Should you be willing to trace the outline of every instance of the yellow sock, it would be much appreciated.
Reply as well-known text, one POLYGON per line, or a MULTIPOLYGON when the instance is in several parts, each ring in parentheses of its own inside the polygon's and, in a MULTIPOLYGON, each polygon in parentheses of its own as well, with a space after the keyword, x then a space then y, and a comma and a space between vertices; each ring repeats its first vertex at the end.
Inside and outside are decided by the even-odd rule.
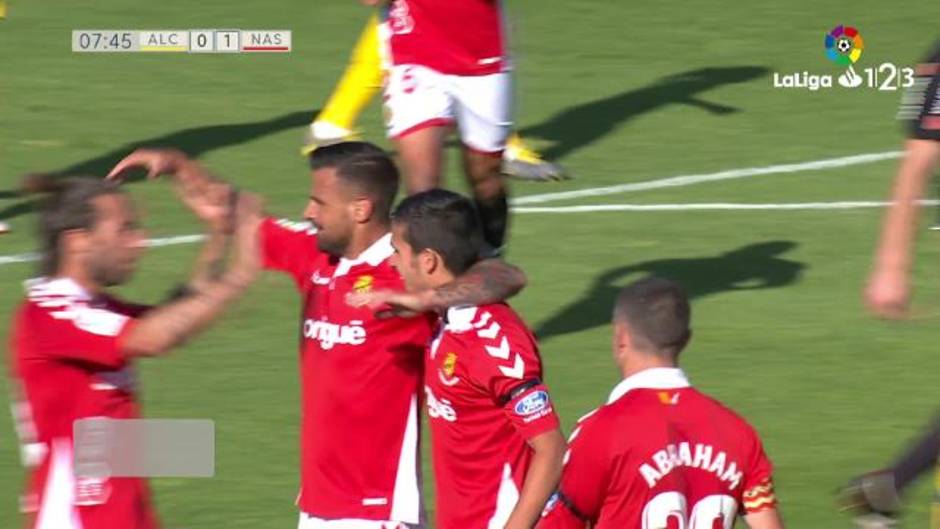
POLYGON ((379 25, 377 14, 373 14, 368 21, 357 42, 350 57, 350 61, 323 109, 314 119, 318 121, 326 121, 336 126, 352 130, 359 116, 365 107, 380 89, 382 82, 382 70, 378 35, 379 25))
POLYGON ((7 7, 6 0, 0 0, 0 19, 5 18, 7 13, 7 7))

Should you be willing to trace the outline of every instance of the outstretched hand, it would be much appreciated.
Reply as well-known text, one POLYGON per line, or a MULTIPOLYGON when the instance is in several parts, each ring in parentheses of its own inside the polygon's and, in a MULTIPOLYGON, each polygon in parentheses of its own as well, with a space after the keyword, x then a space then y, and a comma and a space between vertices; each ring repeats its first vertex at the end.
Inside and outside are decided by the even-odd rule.
POLYGON ((163 174, 172 174, 188 159, 185 154, 179 151, 170 149, 156 149, 142 148, 134 151, 116 164, 105 178, 109 180, 122 180, 128 171, 137 168, 146 170, 148 178, 154 179, 163 174))

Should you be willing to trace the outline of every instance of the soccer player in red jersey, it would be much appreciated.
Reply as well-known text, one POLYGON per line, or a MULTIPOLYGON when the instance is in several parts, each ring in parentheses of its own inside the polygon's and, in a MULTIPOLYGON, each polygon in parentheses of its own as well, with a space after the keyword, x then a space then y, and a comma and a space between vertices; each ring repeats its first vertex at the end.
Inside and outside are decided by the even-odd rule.
MULTIPOLYGON (((41 270, 43 277, 26 282, 27 296, 14 316, 11 339, 14 410, 23 461, 30 472, 21 505, 30 529, 155 529, 158 525, 146 481, 139 477, 93 477, 77 475, 73 464, 73 422, 85 418, 135 419, 141 416, 136 394, 135 360, 141 357, 163 355, 210 323, 243 291, 260 266, 255 233, 260 222, 260 204, 252 215, 248 198, 243 196, 239 215, 236 260, 227 273, 215 279, 200 266, 186 296, 154 308, 124 302, 108 294, 108 288, 126 282, 135 270, 144 238, 129 197, 114 184, 97 179, 70 178, 38 184, 49 196, 38 215, 43 248, 41 270)), ((207 264, 214 260, 221 231, 215 231, 202 255, 207 264)))
MULTIPOLYGON (((388 137, 394 139, 404 167, 407 192, 411 194, 440 186, 443 173, 444 142, 451 128, 456 124, 462 145, 463 167, 482 221, 485 240, 494 248, 503 247, 508 219, 507 188, 501 170, 501 159, 511 128, 511 76, 507 56, 501 2, 497 0, 394 0, 388 5, 386 25, 391 66, 387 73, 384 96, 388 137)), ((365 0, 366 4, 377 5, 382 0, 365 0)))
MULTIPOLYGON (((425 354, 424 385, 433 444, 433 458, 436 487, 436 529, 531 529, 556 485, 560 476, 565 443, 543 377, 541 362, 534 336, 515 312, 505 303, 451 306, 440 312, 437 330, 425 354)), ((437 189, 410 196, 401 202, 393 215, 392 244, 396 252, 393 260, 409 291, 421 291, 451 282, 478 261, 483 242, 479 222, 472 203, 454 192, 437 189)), ((408 295, 376 290, 356 297, 356 301, 378 307, 408 295)))
MULTIPOLYGON (((300 366, 302 386, 301 451, 301 488, 297 503, 301 512, 299 528, 361 528, 388 529, 420 524, 422 520, 419 474, 418 420, 423 352, 432 330, 430 318, 379 318, 371 308, 349 306, 344 298, 351 293, 404 288, 399 275, 390 262, 392 253, 389 215, 398 186, 398 170, 385 152, 366 142, 345 142, 317 148, 310 156, 312 187, 304 215, 313 226, 266 219, 258 230, 264 267, 290 274, 302 297, 303 309, 300 333, 300 366)), ((521 272, 495 259, 483 261, 452 282, 421 293, 418 313, 452 305, 496 302, 513 294, 525 284, 521 272)), ((212 180, 203 168, 178 152, 142 150, 131 154, 111 172, 117 174, 132 166, 146 166, 151 174, 170 173, 186 186, 199 187, 212 180)))
POLYGON ((582 418, 572 433, 561 484, 536 529, 571 529, 589 527, 596 529, 731 529, 739 513, 751 529, 781 529, 783 525, 776 509, 770 462, 754 429, 733 411, 690 386, 685 374, 677 366, 677 357, 690 338, 690 308, 686 296, 677 283, 657 278, 646 278, 624 288, 618 296, 613 319, 613 355, 625 379, 613 389, 607 404, 582 418))

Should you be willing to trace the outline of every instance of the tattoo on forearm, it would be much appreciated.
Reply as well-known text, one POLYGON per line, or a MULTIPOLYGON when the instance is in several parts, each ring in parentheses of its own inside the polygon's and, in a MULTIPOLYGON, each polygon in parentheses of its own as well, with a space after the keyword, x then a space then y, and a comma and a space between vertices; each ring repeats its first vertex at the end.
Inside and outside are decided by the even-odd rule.
POLYGON ((480 305, 502 301, 509 298, 520 290, 524 282, 521 271, 514 267, 496 259, 488 259, 477 263, 461 276, 453 281, 434 290, 433 303, 435 309, 442 309, 453 306, 462 305, 480 305))

